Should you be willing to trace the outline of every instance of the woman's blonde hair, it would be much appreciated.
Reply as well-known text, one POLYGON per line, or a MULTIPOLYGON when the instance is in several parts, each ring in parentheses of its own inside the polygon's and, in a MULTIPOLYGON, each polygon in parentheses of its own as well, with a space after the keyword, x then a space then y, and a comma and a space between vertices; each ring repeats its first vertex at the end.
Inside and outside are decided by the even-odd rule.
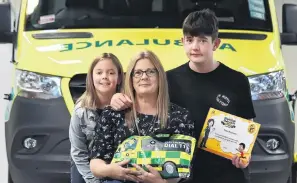
POLYGON ((120 80, 119 84, 117 86, 116 92, 122 92, 123 88, 123 85, 124 75, 122 66, 119 60, 114 54, 110 53, 104 53, 98 57, 94 59, 90 67, 89 68, 86 79, 86 90, 83 94, 77 101, 76 103, 80 103, 80 106, 86 108, 91 109, 95 109, 100 107, 100 100, 98 96, 94 85, 93 78, 93 71, 98 62, 99 62, 105 59, 110 59, 116 67, 117 68, 118 76, 118 80, 120 80))
POLYGON ((136 126, 139 131, 138 126, 135 121, 137 118, 136 113, 137 115, 136 109, 135 102, 135 91, 133 87, 132 80, 132 74, 134 70, 134 68, 137 62, 142 59, 149 59, 156 69, 158 74, 158 80, 159 86, 158 86, 157 109, 157 120, 159 120, 161 125, 161 128, 165 128, 167 125, 169 102, 168 85, 165 71, 159 59, 156 54, 155 55, 152 51, 146 50, 138 53, 130 62, 128 66, 125 78, 125 87, 124 92, 127 96, 131 98, 133 105, 129 111, 128 112, 127 111, 125 116, 127 125, 131 128, 136 126))

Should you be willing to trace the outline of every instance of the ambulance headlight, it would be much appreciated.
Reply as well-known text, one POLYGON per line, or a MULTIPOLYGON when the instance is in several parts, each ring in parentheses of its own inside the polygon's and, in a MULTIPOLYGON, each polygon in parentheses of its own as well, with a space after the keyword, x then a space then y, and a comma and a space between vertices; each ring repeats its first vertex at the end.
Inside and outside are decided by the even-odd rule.
POLYGON ((33 138, 26 138, 23 142, 24 147, 27 149, 31 149, 36 147, 37 145, 37 140, 33 138))
POLYGON ((20 70, 16 70, 16 83, 18 91, 18 95, 21 96, 28 98, 50 99, 61 97, 61 92, 60 87, 61 79, 60 77, 48 76, 33 72, 26 71, 20 70))
POLYGON ((280 144, 279 140, 278 140, 274 138, 270 139, 269 138, 266 142, 266 146, 269 150, 274 151, 278 149, 280 145, 280 144))
POLYGON ((276 71, 278 72, 274 72, 266 74, 254 76, 249 77, 249 80, 252 98, 254 100, 259 100, 274 99, 284 97, 284 94, 286 82, 283 71, 276 71))
POLYGON ((281 154, 285 154, 287 152, 287 148, 284 141, 280 136, 276 136, 266 135, 260 134, 262 135, 258 136, 257 141, 258 142, 257 144, 261 146, 263 150, 264 150, 269 154, 275 154, 273 155, 281 154))

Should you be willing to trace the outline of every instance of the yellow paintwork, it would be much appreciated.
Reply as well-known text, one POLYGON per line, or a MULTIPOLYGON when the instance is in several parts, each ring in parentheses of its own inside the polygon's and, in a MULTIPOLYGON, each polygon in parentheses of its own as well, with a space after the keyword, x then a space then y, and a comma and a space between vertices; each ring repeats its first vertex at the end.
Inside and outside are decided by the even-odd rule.
MULTIPOLYGON (((166 70, 171 69, 185 63, 187 59, 182 46, 177 46, 172 43, 176 40, 178 40, 182 37, 181 30, 173 29, 148 29, 144 30, 138 29, 114 30, 99 29, 85 30, 94 34, 94 38, 88 39, 74 39, 36 40, 31 35, 39 32, 26 32, 18 39, 22 39, 19 43, 19 59, 18 67, 27 70, 65 77, 71 77, 78 73, 85 73, 94 58, 103 52, 112 52, 120 58, 124 68, 126 68, 128 63, 133 55, 138 51, 145 49, 149 49, 155 52, 160 58, 166 70), (58 48, 64 45, 73 43, 73 50, 60 52, 58 48), (100 47, 95 47, 95 42, 98 41, 101 43, 108 40, 113 40, 113 46, 104 45, 100 47), (153 39, 157 39, 160 43, 164 43, 167 38, 172 42, 168 45, 153 45, 153 39), (133 45, 123 44, 119 46, 115 45, 124 39, 129 40, 133 45), (93 44, 90 48, 78 49, 83 47, 87 44, 81 42, 89 42, 93 44), (134 45, 143 43, 145 38, 152 42, 148 45, 134 45), (39 51, 37 50, 53 49, 56 47, 56 51, 39 51)), ((251 75, 275 71, 280 69, 284 66, 281 62, 281 55, 279 45, 275 43, 276 41, 273 33, 263 33, 267 35, 267 39, 262 41, 248 40, 240 40, 222 39, 222 43, 230 44, 234 47, 236 51, 227 48, 222 50, 218 49, 215 53, 215 58, 225 63, 235 69, 243 72, 247 75, 251 75)), ((79 30, 68 30, 68 32, 75 32, 79 30)), ((61 30, 56 32, 67 32, 61 30)), ((225 30, 220 31, 225 33, 225 30)), ((244 31, 249 33, 250 31, 244 31)))
MULTIPOLYGON (((145 49, 149 49, 155 52, 160 58, 166 70, 174 68, 186 62, 187 58, 184 52, 183 47, 172 44, 166 46, 154 45, 145 46, 137 45, 130 45, 124 44, 120 46, 115 46, 123 39, 130 40, 133 44, 142 43, 145 38, 151 40, 156 39, 163 42, 167 39, 172 42, 178 40, 182 37, 181 30, 175 30, 171 29, 167 30, 161 29, 135 30, 137 29, 123 30, 87 30, 95 35, 93 39, 79 39, 75 40, 71 39, 41 40, 36 40, 31 35, 39 32, 27 32, 23 33, 19 41, 18 58, 17 68, 41 73, 69 78, 79 73, 86 73, 91 62, 96 56, 103 52, 111 52, 117 55, 120 59, 125 70, 131 58, 136 52, 145 49), (112 40, 114 45, 112 46, 105 45, 99 48, 94 46, 84 49, 75 50, 76 47, 80 47, 85 45, 74 45, 78 42, 84 42, 88 41, 94 44, 96 40, 103 42, 107 40, 112 40), (52 45, 65 44, 69 44, 73 42, 73 50, 69 51, 39 51, 36 49, 45 49, 52 45)), ((275 37, 273 33, 267 33, 267 39, 263 41, 241 40, 222 39, 222 44, 230 44, 234 47, 236 51, 229 49, 218 49, 215 53, 215 58, 221 61, 227 65, 248 75, 251 75, 272 72, 284 68, 280 50, 275 37)), ((65 99, 68 109, 71 111, 73 107, 72 101, 69 96, 65 99)), ((69 92, 63 92, 63 95, 69 95, 69 92)), ((68 84, 61 86, 68 87, 68 84)), ((64 30, 58 32, 66 32, 64 30)), ((225 30, 220 31, 225 33, 225 30)), ((70 31, 75 32, 75 30, 70 31)))
MULTIPOLYGON (((175 46, 172 42, 178 40, 182 37, 182 33, 180 29, 96 29, 43 31, 23 32, 26 6, 27 1, 22 1, 22 10, 20 16, 18 43, 18 50, 16 55, 18 62, 17 68, 26 70, 65 77, 71 77, 78 73, 85 73, 93 59, 102 52, 111 52, 117 55, 122 62, 125 69, 130 59, 138 50, 149 49, 157 53, 161 59, 166 71, 186 62, 187 58, 184 53, 182 46, 175 46), (37 40, 32 37, 32 34, 50 32, 81 32, 83 31, 93 33, 94 37, 89 39, 51 39, 37 40), (36 50, 43 48, 61 44, 69 44, 73 43, 74 50, 65 52, 53 51, 44 52, 36 50), (105 46, 98 48, 94 46, 84 49, 75 50, 85 45, 77 42, 90 42, 94 45, 96 41, 105 41, 107 40, 113 40, 114 46, 105 46), (122 39, 127 39, 134 43, 143 43, 143 39, 149 39, 150 45, 127 45, 116 46, 122 39), (165 39, 171 40, 171 44, 166 46, 160 46, 151 44, 153 39, 157 39, 163 44, 165 39)), ((247 40, 237 40, 223 39, 222 44, 226 43, 232 45, 236 50, 236 52, 226 49, 222 50, 218 49, 215 53, 215 58, 221 61, 229 66, 246 74, 251 75, 272 72, 283 68, 284 64, 282 54, 280 48, 280 43, 278 26, 274 2, 270 0, 271 17, 274 31, 270 33, 265 32, 253 31, 219 30, 222 32, 243 32, 260 34, 262 33, 268 35, 267 39, 263 41, 247 40)))

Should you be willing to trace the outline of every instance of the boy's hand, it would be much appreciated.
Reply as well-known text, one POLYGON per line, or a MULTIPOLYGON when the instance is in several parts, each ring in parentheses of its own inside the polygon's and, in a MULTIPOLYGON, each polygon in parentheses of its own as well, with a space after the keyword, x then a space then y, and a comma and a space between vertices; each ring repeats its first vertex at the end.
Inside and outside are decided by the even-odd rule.
POLYGON ((234 155, 232 159, 232 164, 238 168, 242 168, 242 169, 246 168, 249 164, 251 157, 249 159, 247 163, 245 165, 239 156, 235 155, 234 155))
POLYGON ((124 110, 131 107, 132 106, 132 102, 130 98, 127 96, 121 93, 117 93, 115 94, 114 94, 111 100, 110 104, 112 108, 118 111, 124 110))

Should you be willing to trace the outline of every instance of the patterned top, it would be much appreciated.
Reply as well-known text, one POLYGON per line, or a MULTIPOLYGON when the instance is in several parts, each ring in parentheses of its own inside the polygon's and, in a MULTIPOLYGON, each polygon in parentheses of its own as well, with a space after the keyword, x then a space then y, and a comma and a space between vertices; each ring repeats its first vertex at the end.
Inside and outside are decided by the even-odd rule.
MULTIPOLYGON (((90 159, 98 158, 104 160, 108 163, 110 163, 117 148, 124 140, 133 135, 139 135, 137 129, 129 129, 125 121, 125 113, 122 111, 115 111, 110 107, 106 107, 103 111, 99 120, 98 121, 95 134, 93 148, 90 155, 90 159)), ((181 134, 190 136, 194 137, 194 122, 190 117, 189 111, 183 108, 171 103, 169 108, 168 115, 167 128, 161 130, 159 120, 153 120, 155 119, 153 115, 149 115, 137 113, 137 118, 140 134, 140 135, 145 136, 155 135, 159 133, 181 134)))

